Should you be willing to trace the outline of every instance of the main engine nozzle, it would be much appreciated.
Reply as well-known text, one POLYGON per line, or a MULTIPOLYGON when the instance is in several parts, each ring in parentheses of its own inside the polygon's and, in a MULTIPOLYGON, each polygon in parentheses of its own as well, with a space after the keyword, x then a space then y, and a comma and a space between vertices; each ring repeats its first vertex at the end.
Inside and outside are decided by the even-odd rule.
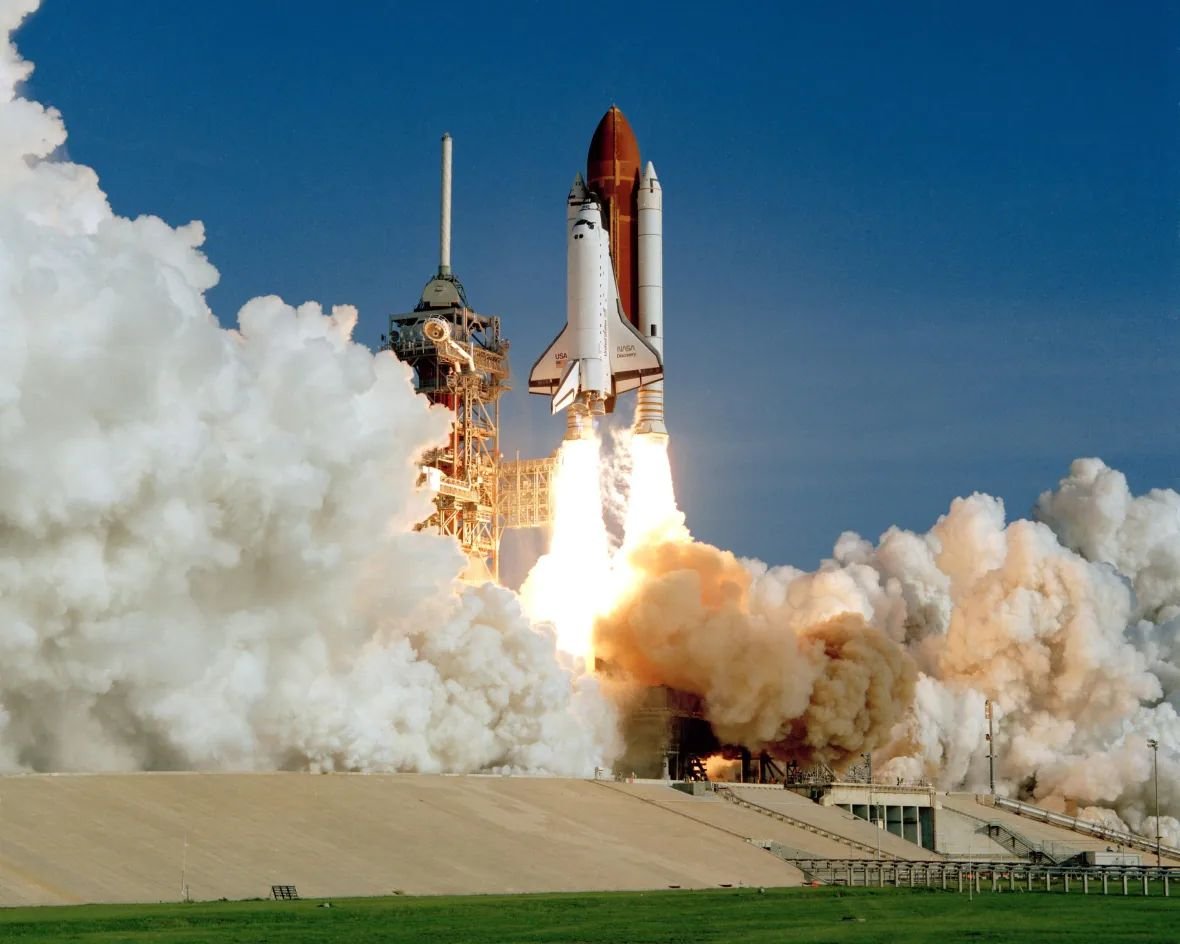
POLYGON ((567 425, 564 440, 580 440, 593 438, 594 430, 591 416, 584 404, 577 404, 566 411, 567 425))
POLYGON ((450 326, 446 321, 436 318, 431 318, 424 322, 422 330, 425 337, 432 342, 440 342, 449 338, 451 334, 450 326))

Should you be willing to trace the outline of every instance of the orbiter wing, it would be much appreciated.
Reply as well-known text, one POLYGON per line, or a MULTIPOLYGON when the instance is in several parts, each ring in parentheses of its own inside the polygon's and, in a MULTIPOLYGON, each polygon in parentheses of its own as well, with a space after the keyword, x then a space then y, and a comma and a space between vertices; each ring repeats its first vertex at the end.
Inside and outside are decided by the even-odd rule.
POLYGON ((612 395, 616 397, 620 394, 662 379, 664 374, 661 357, 650 345, 635 326, 625 318, 618 304, 616 293, 616 316, 608 321, 608 353, 610 357, 609 367, 613 384, 612 395))

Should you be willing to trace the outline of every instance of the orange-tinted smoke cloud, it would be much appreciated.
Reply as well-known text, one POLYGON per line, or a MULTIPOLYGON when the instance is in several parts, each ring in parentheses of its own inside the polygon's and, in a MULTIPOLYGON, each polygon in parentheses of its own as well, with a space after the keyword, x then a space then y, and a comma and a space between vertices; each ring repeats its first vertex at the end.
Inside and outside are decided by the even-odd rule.
POLYGON ((700 542, 672 541, 644 545, 631 551, 629 563, 636 576, 613 610, 596 621, 596 653, 616 670, 641 685, 666 685, 703 696, 708 718, 720 740, 804 764, 820 761, 840 768, 883 742, 912 701, 917 672, 912 660, 902 649, 854 613, 844 613, 801 630, 784 622, 783 615, 757 609, 749 593, 751 575, 733 554, 700 542))

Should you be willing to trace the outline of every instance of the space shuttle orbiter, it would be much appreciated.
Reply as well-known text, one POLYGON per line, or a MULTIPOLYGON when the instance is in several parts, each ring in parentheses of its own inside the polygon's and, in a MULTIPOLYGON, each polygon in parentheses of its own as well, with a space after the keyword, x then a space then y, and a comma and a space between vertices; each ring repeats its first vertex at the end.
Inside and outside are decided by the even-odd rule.
POLYGON ((611 257, 609 234, 603 224, 603 207, 579 174, 570 192, 567 207, 567 324, 535 364, 529 376, 529 393, 552 395, 552 413, 569 410, 568 439, 589 434, 589 418, 610 411, 617 395, 663 379, 662 357, 624 314, 611 257))

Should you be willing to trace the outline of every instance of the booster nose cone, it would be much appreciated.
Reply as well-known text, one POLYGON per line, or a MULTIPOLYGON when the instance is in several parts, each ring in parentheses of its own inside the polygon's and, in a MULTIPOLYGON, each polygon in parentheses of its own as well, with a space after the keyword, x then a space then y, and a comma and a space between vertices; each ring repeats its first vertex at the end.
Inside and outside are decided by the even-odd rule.
MULTIPOLYGON (((649 161, 646 165, 640 179, 636 200, 636 204, 641 216, 644 210, 655 210, 662 211, 662 188, 655 171, 654 165, 649 161)), ((641 221, 640 228, 642 237, 643 224, 641 221)))

